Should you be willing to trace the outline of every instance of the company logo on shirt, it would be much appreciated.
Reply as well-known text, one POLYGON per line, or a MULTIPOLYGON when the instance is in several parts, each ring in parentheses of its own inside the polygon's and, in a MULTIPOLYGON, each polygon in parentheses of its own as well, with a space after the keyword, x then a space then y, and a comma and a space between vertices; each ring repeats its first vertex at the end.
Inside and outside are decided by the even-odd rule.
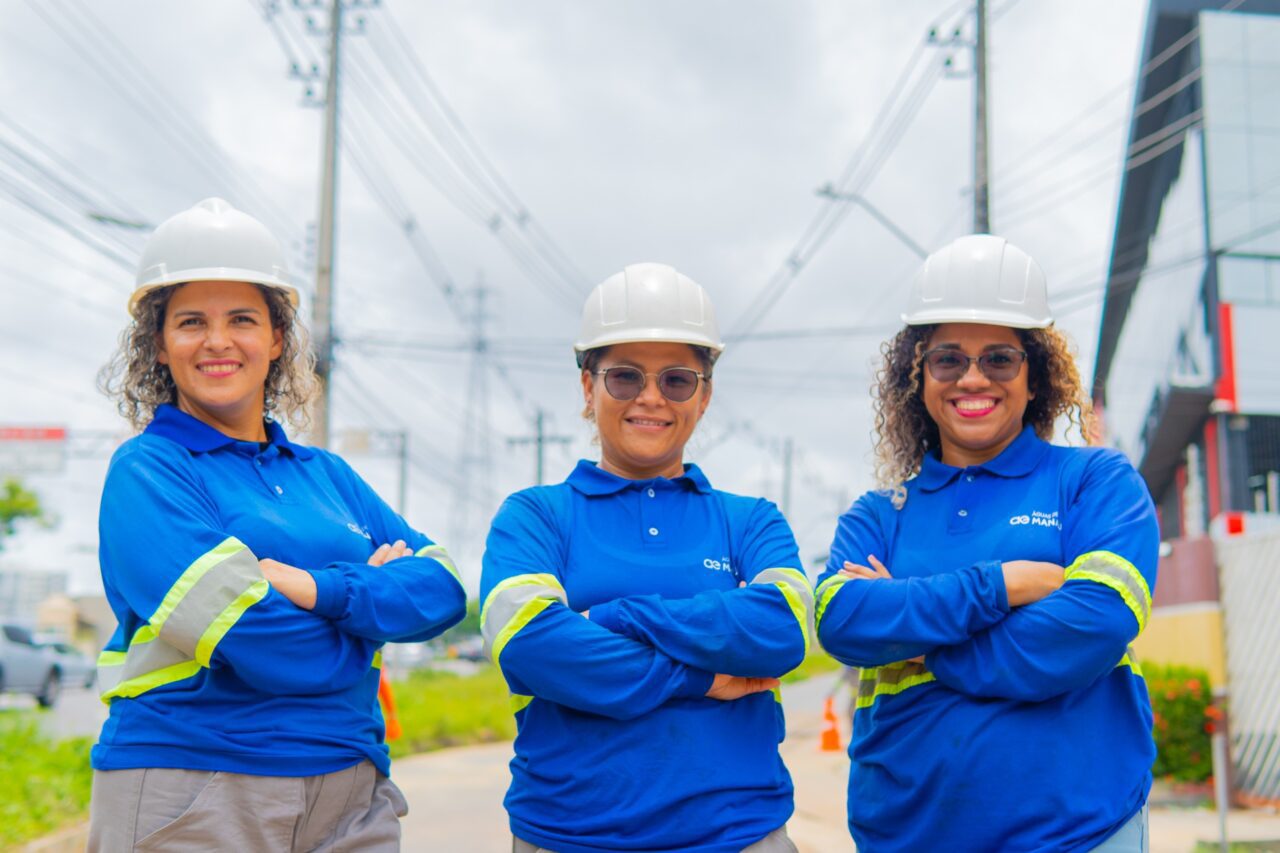
POLYGON ((715 571, 722 571, 732 573, 732 569, 729 557, 726 556, 719 559, 709 558, 704 559, 703 564, 705 568, 715 571))
POLYGON ((1062 529, 1062 524, 1057 511, 1050 513, 1034 511, 1029 515, 1014 515, 1009 522, 1011 526, 1029 525, 1062 529))
POLYGON ((352 522, 347 523, 348 529, 352 532, 362 536, 366 539, 372 541, 372 536, 368 531, 352 522))

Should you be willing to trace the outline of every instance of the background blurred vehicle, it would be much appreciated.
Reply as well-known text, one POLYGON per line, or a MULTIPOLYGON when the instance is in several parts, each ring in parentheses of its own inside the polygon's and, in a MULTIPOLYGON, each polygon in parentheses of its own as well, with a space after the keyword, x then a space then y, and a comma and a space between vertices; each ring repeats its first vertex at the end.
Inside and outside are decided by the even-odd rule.
POLYGON ((34 696, 41 707, 52 707, 60 696, 62 680, 62 668, 53 651, 37 643, 29 629, 20 625, 5 623, 0 626, 0 691, 28 693, 34 696))
POLYGON ((95 659, 68 643, 57 639, 47 639, 36 637, 37 642, 52 654, 60 669, 62 683, 67 684, 81 684, 86 688, 92 688, 96 677, 96 663, 95 659))

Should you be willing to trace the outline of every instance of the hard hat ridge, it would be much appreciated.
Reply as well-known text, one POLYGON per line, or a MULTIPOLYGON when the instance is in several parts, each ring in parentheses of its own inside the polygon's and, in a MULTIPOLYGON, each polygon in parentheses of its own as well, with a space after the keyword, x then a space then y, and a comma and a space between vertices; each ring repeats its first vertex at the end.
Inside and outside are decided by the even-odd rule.
POLYGON ((907 311, 901 317, 909 326, 955 322, 980 323, 1026 329, 1048 327, 1054 322, 1048 306, 1046 277, 1040 267, 1026 252, 1003 238, 987 234, 974 234, 960 237, 930 255, 913 278, 907 311))
POLYGON ((135 287, 127 305, 133 314, 139 301, 146 293, 161 287, 195 281, 239 281, 277 288, 285 292, 296 307, 298 303, 298 291, 290 282, 283 250, 278 241, 262 223, 220 198, 210 197, 169 218, 155 229, 143 250, 137 273, 135 287))
POLYGON ((594 288, 584 304, 580 333, 574 347, 580 367, 588 350, 624 343, 650 341, 684 343, 708 348, 714 361, 724 349, 710 298, 701 286, 669 265, 658 263, 638 263, 626 267, 594 288))

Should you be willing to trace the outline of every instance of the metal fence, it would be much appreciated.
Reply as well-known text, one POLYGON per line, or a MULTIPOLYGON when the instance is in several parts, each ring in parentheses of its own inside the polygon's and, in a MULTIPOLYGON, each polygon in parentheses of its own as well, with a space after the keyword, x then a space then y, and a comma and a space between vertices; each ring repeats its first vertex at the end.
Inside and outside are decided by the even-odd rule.
POLYGON ((1280 802, 1280 530, 1220 540, 1217 544, 1230 696, 1228 706, 1232 763, 1237 791, 1248 797, 1280 802))

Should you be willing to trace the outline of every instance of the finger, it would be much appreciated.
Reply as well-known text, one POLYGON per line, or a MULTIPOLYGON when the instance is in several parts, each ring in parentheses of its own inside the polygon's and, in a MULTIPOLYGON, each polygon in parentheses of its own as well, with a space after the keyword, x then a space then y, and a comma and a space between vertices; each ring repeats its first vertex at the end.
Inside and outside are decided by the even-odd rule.
POLYGON ((855 565, 846 570, 842 570, 842 574, 858 579, 877 579, 883 577, 871 568, 855 565))
POLYGON ((892 578, 887 568, 873 555, 868 555, 868 560, 875 569, 879 576, 887 578, 892 578))

